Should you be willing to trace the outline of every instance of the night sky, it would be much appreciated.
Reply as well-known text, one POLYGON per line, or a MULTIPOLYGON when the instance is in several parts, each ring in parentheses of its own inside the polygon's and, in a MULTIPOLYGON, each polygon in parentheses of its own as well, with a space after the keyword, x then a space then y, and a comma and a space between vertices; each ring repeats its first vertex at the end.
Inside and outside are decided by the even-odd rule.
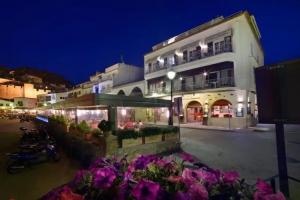
POLYGON ((74 83, 87 80, 90 75, 120 61, 121 54, 127 63, 143 66, 143 55, 151 50, 152 46, 220 15, 227 16, 242 10, 247 10, 254 14, 262 35, 262 41, 265 53, 265 63, 269 64, 278 61, 300 57, 300 0, 269 1, 239 0, 191 0, 187 1, 173 0, 162 0, 142 1, 122 0, 116 1, 112 0, 104 1, 97 0, 93 1, 83 0, 74 1, 62 0, 5 0, 1 0, 0 7, 0 65, 13 67, 20 66, 29 66, 48 70, 61 74, 74 83))

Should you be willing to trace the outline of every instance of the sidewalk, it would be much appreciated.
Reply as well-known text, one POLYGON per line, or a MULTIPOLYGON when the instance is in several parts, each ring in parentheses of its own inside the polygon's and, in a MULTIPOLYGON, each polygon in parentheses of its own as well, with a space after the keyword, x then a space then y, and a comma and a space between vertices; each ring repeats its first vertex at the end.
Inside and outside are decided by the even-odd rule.
POLYGON ((211 126, 202 125, 198 123, 186 123, 184 124, 180 124, 180 127, 183 128, 201 129, 209 130, 213 130, 228 131, 234 131, 237 129, 230 129, 225 127, 211 126))
MULTIPOLYGON (((212 130, 229 131, 234 131, 241 130, 241 128, 230 128, 226 127, 212 126, 202 125, 198 123, 187 123, 183 124, 180 124, 180 127, 183 128, 201 129, 208 130, 212 130)), ((272 130, 268 127, 263 126, 257 125, 259 126, 251 127, 246 128, 246 129, 259 132, 266 132, 272 130)))

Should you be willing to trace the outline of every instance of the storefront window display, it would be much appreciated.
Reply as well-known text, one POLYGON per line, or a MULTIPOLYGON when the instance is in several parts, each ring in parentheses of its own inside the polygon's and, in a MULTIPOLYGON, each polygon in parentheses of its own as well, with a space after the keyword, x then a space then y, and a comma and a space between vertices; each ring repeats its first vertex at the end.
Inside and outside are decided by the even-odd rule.
POLYGON ((77 109, 77 111, 78 123, 79 123, 84 120, 88 123, 91 128, 97 128, 98 124, 103 120, 108 120, 108 113, 107 109, 77 109))
POLYGON ((232 109, 231 107, 231 103, 229 101, 225 100, 221 99, 223 100, 218 100, 213 104, 211 114, 212 112, 212 117, 219 118, 223 118, 232 117, 233 115, 232 109))

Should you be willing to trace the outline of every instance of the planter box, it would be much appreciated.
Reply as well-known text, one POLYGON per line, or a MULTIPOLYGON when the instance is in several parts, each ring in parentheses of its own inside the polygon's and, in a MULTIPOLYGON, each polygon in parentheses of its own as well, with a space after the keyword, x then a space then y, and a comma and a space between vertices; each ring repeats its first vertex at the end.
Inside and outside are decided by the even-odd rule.
POLYGON ((142 139, 143 138, 139 137, 136 139, 123 139, 122 142, 122 146, 123 148, 132 146, 141 145, 142 143, 142 139))
POLYGON ((160 134, 161 135, 157 135, 149 136, 145 137, 145 143, 147 144, 151 143, 160 142, 162 141, 162 135, 160 134))
POLYGON ((167 133, 169 134, 165 134, 165 140, 175 140, 179 138, 179 134, 177 133, 167 133))

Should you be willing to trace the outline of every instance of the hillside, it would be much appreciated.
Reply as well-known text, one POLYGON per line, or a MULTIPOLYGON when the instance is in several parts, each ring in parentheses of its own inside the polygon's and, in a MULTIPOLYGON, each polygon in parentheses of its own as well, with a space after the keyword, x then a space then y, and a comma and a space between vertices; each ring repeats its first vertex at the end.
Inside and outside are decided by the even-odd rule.
POLYGON ((48 85, 49 84, 57 84, 57 85, 61 84, 65 84, 68 88, 72 87, 72 86, 71 82, 67 80, 62 76, 58 74, 51 72, 30 67, 26 67, 10 68, 4 66, 0 66, 0 77, 7 78, 13 78, 16 80, 20 81, 22 80, 21 77, 26 74, 32 75, 37 77, 42 78, 44 84, 48 85), (13 74, 8 73, 11 71, 15 71, 14 72, 13 74))

